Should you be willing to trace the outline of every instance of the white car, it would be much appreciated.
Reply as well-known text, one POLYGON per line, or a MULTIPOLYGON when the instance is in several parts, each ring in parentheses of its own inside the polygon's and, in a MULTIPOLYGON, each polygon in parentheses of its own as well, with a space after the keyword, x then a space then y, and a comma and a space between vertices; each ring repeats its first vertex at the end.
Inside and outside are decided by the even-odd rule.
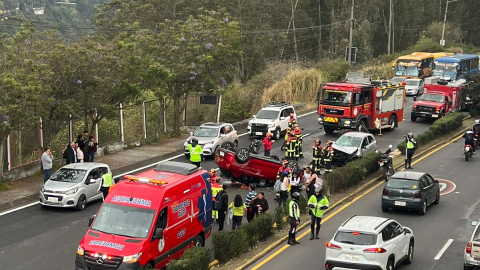
POLYGON ((268 131, 269 132, 272 133, 275 140, 279 140, 282 134, 284 134, 288 126, 290 119, 290 113, 294 113, 294 118, 297 119, 297 117, 293 106, 289 103, 282 102, 280 103, 273 103, 265 104, 263 108, 256 114, 258 115, 253 115, 253 119, 248 123, 247 132, 251 138, 258 137, 264 137, 268 131))
POLYGON ((464 251, 464 270, 472 270, 476 267, 480 266, 480 223, 477 221, 472 221, 472 226, 475 226, 475 228, 464 251))
POLYGON ((402 263, 409 264, 413 261, 414 247, 414 235, 411 229, 406 227, 402 227, 397 221, 388 218, 368 216, 353 216, 343 223, 339 228, 331 241, 326 243, 325 269, 329 270, 341 268, 356 269, 371 269, 392 270, 402 263))
POLYGON ((415 96, 422 95, 424 92, 424 83, 422 79, 408 79, 404 82, 406 82, 405 88, 406 92, 406 95, 411 95, 415 96))

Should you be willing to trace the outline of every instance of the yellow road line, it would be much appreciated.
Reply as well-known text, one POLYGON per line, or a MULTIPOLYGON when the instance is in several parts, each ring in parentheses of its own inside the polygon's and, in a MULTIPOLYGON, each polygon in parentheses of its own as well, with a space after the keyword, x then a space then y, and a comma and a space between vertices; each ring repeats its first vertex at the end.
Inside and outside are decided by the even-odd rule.
MULTIPOLYGON (((323 219, 321 223, 324 223, 352 204, 372 191, 384 183, 385 182, 381 181, 370 188, 361 194, 351 201, 347 203, 334 212, 323 219)), ((282 247, 266 258, 253 267, 252 270, 256 270, 258 269, 267 263, 272 259, 277 256, 282 252, 286 250, 290 246, 286 244, 282 247)), ((449 142, 435 149, 419 158, 412 162, 413 166, 414 165, 429 156, 443 148, 449 145, 463 136, 464 135, 460 135, 449 142)), ((311 232, 308 229, 298 237, 299 240, 311 232)), ((402 172, 406 169, 401 169, 402 172)))

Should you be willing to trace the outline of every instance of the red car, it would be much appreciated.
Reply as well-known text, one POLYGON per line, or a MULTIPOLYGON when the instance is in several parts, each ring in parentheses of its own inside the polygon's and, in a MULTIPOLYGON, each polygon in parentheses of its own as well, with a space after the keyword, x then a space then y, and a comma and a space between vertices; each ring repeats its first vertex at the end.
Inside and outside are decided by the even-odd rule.
MULTIPOLYGON (((215 160, 222 174, 228 177, 232 177, 236 181, 247 184, 252 183, 258 183, 261 185, 272 185, 275 183, 278 170, 282 166, 280 158, 276 156, 268 157, 251 153, 247 148, 239 148, 236 152, 232 149, 222 148, 215 153, 215 160)), ((296 161, 290 161, 288 165, 293 172, 299 173, 299 167, 296 161)))

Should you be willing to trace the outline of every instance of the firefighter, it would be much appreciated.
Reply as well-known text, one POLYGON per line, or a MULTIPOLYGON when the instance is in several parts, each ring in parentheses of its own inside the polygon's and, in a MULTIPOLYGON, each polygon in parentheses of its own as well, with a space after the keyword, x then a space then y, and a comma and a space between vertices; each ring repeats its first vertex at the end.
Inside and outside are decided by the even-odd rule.
POLYGON ((303 135, 299 126, 297 125, 299 124, 295 124, 294 131, 295 137, 296 135, 297 143, 297 148, 296 155, 298 161, 298 158, 303 158, 303 151, 302 147, 303 135))
POLYGON ((405 165, 405 169, 413 169, 411 166, 412 158, 414 154, 416 145, 416 141, 413 137, 413 133, 411 132, 409 132, 407 136, 404 136, 406 145, 406 154, 405 165))
POLYGON ((300 223, 300 218, 299 220, 300 212, 298 202, 300 198, 300 193, 296 192, 292 194, 292 199, 289 204, 289 215, 290 227, 288 240, 288 244, 291 245, 299 244, 301 243, 296 240, 296 231, 297 227, 300 223))
POLYGON ((293 112, 291 112, 290 115, 290 119, 288 125, 289 128, 291 129, 295 128, 294 127, 297 123, 297 121, 296 120, 293 112))
POLYGON ((313 170, 316 174, 319 174, 320 172, 320 167, 321 167, 323 147, 321 145, 321 140, 318 138, 317 138, 313 147, 312 146, 313 152, 313 159, 311 163, 313 170))
POLYGON ((286 141, 285 145, 286 151, 285 156, 287 160, 293 160, 297 159, 298 161, 298 158, 296 158, 295 153, 296 153, 297 141, 296 137, 292 131, 291 130, 288 134, 288 138, 286 141))
POLYGON ((325 148, 323 148, 323 159, 325 167, 325 172, 326 174, 332 172, 332 164, 331 166, 333 159, 334 151, 332 146, 333 142, 329 140, 328 140, 327 144, 325 148))
POLYGON ((216 171, 213 167, 210 171, 209 176, 210 174, 210 182, 213 184, 217 184, 219 183, 219 179, 216 175, 216 171))
POLYGON ((285 159, 288 159, 287 153, 288 155, 287 148, 287 142, 289 138, 289 135, 291 130, 288 126, 286 130, 284 142, 281 148, 282 151, 285 151, 285 159))

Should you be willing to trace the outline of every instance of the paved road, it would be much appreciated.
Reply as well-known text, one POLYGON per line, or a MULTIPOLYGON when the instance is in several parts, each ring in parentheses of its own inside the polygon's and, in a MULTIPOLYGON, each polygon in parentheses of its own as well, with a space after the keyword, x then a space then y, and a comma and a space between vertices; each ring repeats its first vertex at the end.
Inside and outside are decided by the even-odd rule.
MULTIPOLYGON (((27 270, 34 269, 40 270, 65 269, 73 267, 75 252, 79 242, 87 230, 87 218, 97 212, 101 202, 97 202, 88 205, 84 211, 78 212, 65 209, 43 209, 37 205, 4 215, 0 215, 0 261, 3 269, 27 270)), ((410 122, 409 117, 413 99, 408 98, 406 103, 405 120, 395 132, 385 132, 383 137, 377 136, 379 149, 385 149, 391 144, 396 145, 403 135, 411 131, 417 134, 425 131, 430 126, 428 121, 410 122)), ((329 139, 335 140, 340 135, 336 132, 332 135, 325 135, 317 123, 317 114, 313 113, 299 119, 299 125, 304 128, 303 134, 307 135, 304 141, 305 149, 309 149, 318 136, 324 143, 329 139)), ((230 200, 238 193, 245 197, 247 191, 236 186, 229 189, 230 200)), ((250 141, 247 136, 243 136, 239 138, 239 147, 248 147, 250 141)), ((307 150, 305 154, 306 158, 300 161, 300 166, 304 166, 311 161, 311 151, 307 150)), ((272 154, 282 156, 280 150, 281 142, 276 142, 273 147, 272 154)), ((216 167, 213 160, 207 160, 201 164, 207 170, 216 167)), ((274 191, 266 192, 272 211, 274 191)), ((189 162, 182 156, 172 160, 176 161, 189 162)), ((239 130, 239 134, 246 131, 239 130)), ((210 241, 207 241, 206 245, 210 245, 210 241)))
POLYGON ((392 210, 386 214, 382 212, 380 206, 380 200, 383 187, 383 183, 338 213, 333 213, 325 216, 326 221, 322 226, 320 240, 309 241, 309 233, 300 240, 301 244, 293 247, 281 246, 267 255, 264 259, 269 257, 270 261, 261 260, 249 269, 293 269, 297 266, 296 262, 301 262, 302 269, 324 269, 325 243, 331 239, 337 229, 345 220, 354 215, 382 216, 395 219, 405 226, 412 228, 415 235, 415 250, 414 261, 410 266, 402 265, 397 269, 428 270, 432 269, 442 270, 462 269, 464 248, 473 229, 470 225, 471 221, 480 218, 480 211, 478 193, 478 176, 474 174, 480 164, 480 157, 474 157, 470 162, 465 162, 462 153, 463 140, 458 142, 451 144, 413 165, 414 170, 428 172, 436 178, 450 180, 456 184, 456 189, 450 193, 441 196, 440 205, 433 205, 428 208, 425 216, 420 216, 415 212, 400 211, 392 210), (450 238, 455 240, 438 261, 434 259, 450 238), (274 256, 275 251, 279 254, 274 256))

